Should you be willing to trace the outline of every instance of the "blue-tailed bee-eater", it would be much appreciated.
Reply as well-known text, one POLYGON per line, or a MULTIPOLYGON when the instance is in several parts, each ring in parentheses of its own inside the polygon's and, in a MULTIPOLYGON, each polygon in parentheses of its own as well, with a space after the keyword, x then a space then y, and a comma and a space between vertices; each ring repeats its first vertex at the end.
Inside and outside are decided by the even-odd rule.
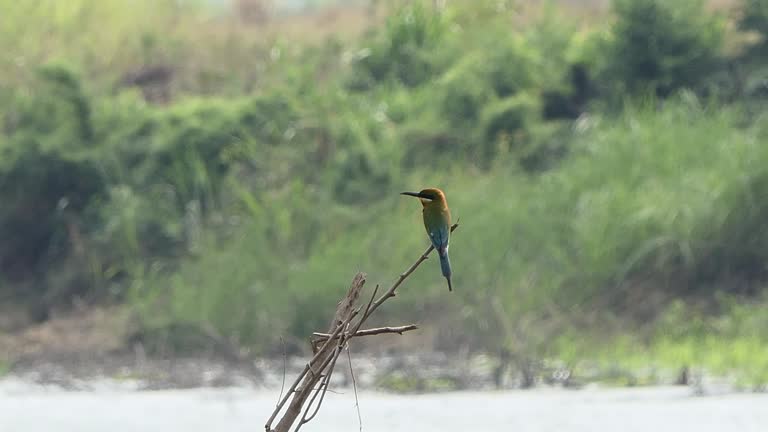
POLYGON ((423 221, 430 240, 432 244, 437 251, 439 256, 442 273, 448 283, 449 291, 452 291, 451 277, 452 273, 448 252, 450 234, 451 220, 450 212, 445 195, 440 189, 434 188, 429 188, 416 192, 403 192, 400 194, 412 196, 419 198, 423 207, 423 221))

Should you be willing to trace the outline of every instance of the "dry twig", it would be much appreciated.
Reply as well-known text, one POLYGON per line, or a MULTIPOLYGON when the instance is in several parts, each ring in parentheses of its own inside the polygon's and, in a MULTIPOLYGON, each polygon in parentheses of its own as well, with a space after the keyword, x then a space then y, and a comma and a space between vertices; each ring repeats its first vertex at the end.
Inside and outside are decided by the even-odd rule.
MULTIPOLYGON (((384 327, 361 330, 347 337, 357 337, 384 334, 397 334, 401 335, 405 332, 418 329, 418 325, 413 324, 395 327, 384 327)), ((319 342, 327 339, 331 336, 326 333, 315 332, 312 336, 318 339, 319 342)), ((338 334, 335 338, 339 338, 338 334)))
MULTIPOLYGON (((388 299, 396 296, 396 290, 428 257, 435 247, 429 246, 425 252, 404 272, 398 278, 386 292, 376 299, 379 287, 376 286, 371 297, 357 322, 352 324, 353 319, 362 311, 361 307, 354 308, 366 279, 365 273, 359 273, 355 276, 347 293, 338 304, 337 309, 327 333, 313 333, 310 341, 314 355, 302 372, 279 402, 265 425, 266 432, 288 432, 298 418, 299 422, 293 432, 299 431, 302 426, 312 420, 318 413, 328 389, 333 371, 338 358, 353 337, 395 333, 399 334, 416 329, 416 325, 411 325, 360 330, 363 323, 388 299), (273 429, 272 424, 285 407, 285 412, 273 429)), ((450 228, 453 232, 459 224, 455 224, 450 228)))

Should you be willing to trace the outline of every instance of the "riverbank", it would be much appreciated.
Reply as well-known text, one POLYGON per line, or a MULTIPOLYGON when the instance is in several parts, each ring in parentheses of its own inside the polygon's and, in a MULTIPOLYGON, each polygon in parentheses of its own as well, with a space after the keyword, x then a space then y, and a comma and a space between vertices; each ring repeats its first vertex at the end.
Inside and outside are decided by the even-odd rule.
MULTIPOLYGON (((215 356, 167 358, 148 358, 140 355, 112 354, 99 357, 43 358, 20 360, 8 367, 0 383, 32 388, 85 392, 102 391, 162 391, 211 388, 246 388, 255 391, 276 391, 300 373, 309 359, 300 356, 236 361, 215 356)), ((516 369, 502 368, 498 359, 483 354, 460 358, 442 353, 424 353, 417 355, 396 354, 377 357, 369 354, 353 354, 352 370, 357 388, 362 391, 383 392, 391 394, 439 394, 473 391, 516 391, 525 388, 523 376, 516 369)), ((677 371, 657 369, 581 368, 578 374, 554 362, 540 366, 530 391, 559 389, 572 390, 595 388, 629 388, 677 387, 691 395, 708 396, 731 394, 768 394, 764 390, 741 386, 732 378, 712 374, 702 369, 685 370, 685 378, 677 371)), ((337 366, 331 386, 338 389, 351 388, 353 380, 349 365, 347 361, 337 366)))
MULTIPOLYGON (((123 308, 90 308, 53 317, 46 322, 0 335, 0 377, 42 386, 52 386, 66 390, 92 391, 108 383, 113 387, 140 390, 161 390, 212 387, 248 387, 258 389, 279 389, 284 379, 290 382, 305 366, 307 358, 297 354, 257 356, 246 349, 211 335, 182 352, 155 339, 138 336, 129 312, 123 308)), ((569 358, 555 355, 542 358, 521 359, 477 352, 440 352, 418 344, 430 336, 430 330, 426 327, 405 338, 397 336, 379 336, 375 345, 363 343, 353 346, 352 363, 356 381, 360 389, 396 393, 426 393, 456 391, 512 390, 527 387, 547 387, 576 389, 595 384, 611 387, 641 387, 680 384, 697 394, 722 394, 737 391, 765 391, 766 387, 750 381, 741 381, 739 373, 724 373, 730 368, 711 369, 706 367, 706 351, 722 352, 725 346, 700 347, 698 356, 672 356, 672 349, 685 350, 684 345, 665 348, 676 361, 662 361, 636 353, 633 346, 616 345, 610 353, 593 352, 569 358)), ((337 387, 350 387, 351 380, 349 365, 345 361, 337 366, 333 384, 337 387)), ((756 351, 752 362, 758 365, 762 356, 756 351)))

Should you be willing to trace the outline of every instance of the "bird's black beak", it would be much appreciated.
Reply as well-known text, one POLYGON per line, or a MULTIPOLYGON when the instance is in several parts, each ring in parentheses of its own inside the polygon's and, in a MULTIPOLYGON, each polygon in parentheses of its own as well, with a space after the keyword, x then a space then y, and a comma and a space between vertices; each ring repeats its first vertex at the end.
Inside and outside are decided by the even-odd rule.
POLYGON ((419 192, 402 192, 401 195, 405 195, 412 196, 425 199, 432 199, 429 197, 424 195, 419 192))

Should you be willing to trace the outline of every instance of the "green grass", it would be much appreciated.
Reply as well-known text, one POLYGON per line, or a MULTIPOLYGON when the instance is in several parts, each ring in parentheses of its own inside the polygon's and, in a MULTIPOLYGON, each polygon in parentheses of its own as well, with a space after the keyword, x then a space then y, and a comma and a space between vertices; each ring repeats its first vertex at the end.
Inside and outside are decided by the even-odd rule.
POLYGON ((768 382, 766 371, 768 364, 767 340, 762 330, 768 317, 765 298, 749 302, 734 297, 721 297, 717 302, 703 308, 678 300, 670 302, 657 320, 640 328, 626 328, 626 321, 617 327, 608 321, 600 323, 600 328, 585 329, 578 332, 568 331, 557 337, 548 355, 568 366, 575 381, 593 381, 616 385, 647 385, 670 384, 676 382, 683 369, 688 369, 692 382, 701 374, 725 378, 738 388, 749 391, 764 391, 768 382))
POLYGON ((456 390, 459 386, 457 382, 451 378, 439 377, 426 378, 422 377, 413 377, 397 373, 393 373, 386 376, 381 377, 376 381, 376 386, 380 389, 397 393, 411 393, 442 392, 456 390))

